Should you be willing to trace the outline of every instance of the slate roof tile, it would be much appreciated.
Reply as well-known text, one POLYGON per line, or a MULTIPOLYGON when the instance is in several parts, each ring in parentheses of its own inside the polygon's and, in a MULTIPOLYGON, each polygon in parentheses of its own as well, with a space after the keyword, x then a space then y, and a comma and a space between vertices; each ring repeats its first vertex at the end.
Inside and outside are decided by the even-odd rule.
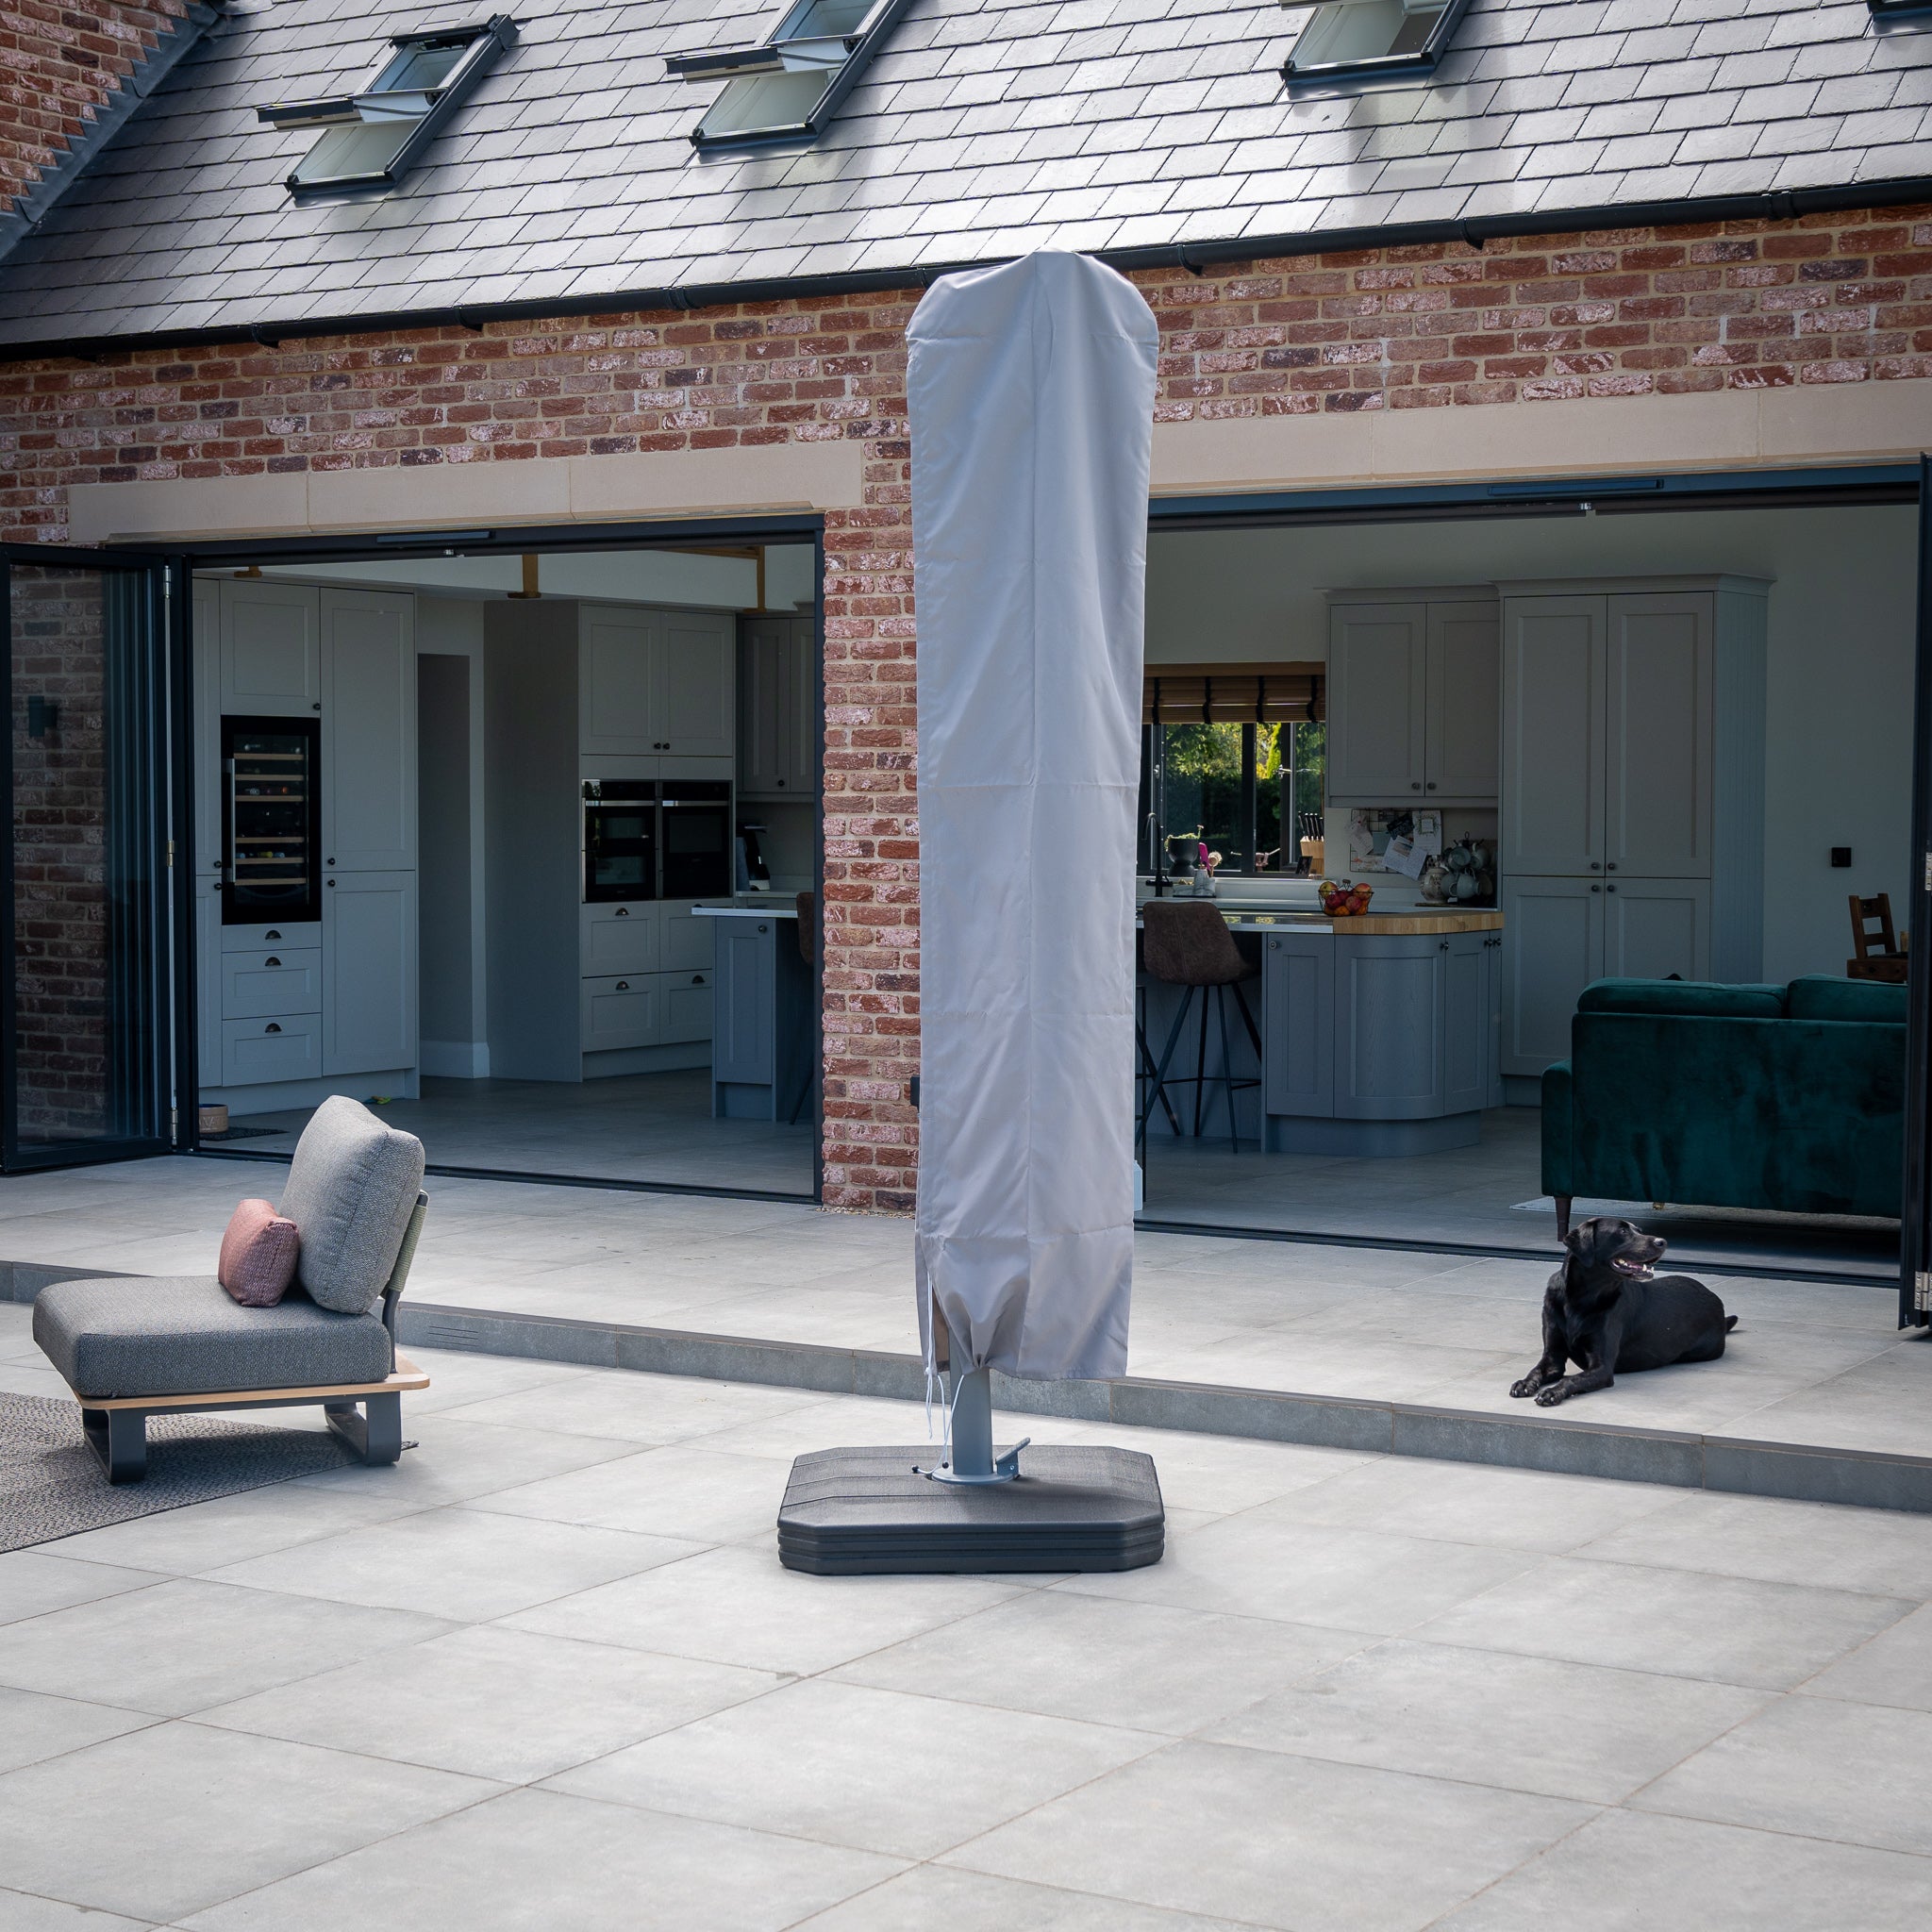
POLYGON ((523 36, 397 192, 375 203, 294 207, 283 180, 312 137, 258 125, 258 104, 355 84, 374 73, 391 33, 474 17, 460 0, 282 0, 223 20, 114 136, 0 266, 0 340, 31 341, 390 310, 991 258, 1035 245, 1136 247, 1612 205, 1932 175, 1932 34, 1874 35, 1864 0, 1475 0, 1432 80, 1374 91, 1289 97, 1278 70, 1308 10, 1257 0, 915 0, 822 139, 808 148, 701 157, 688 136, 719 85, 687 86, 663 75, 664 54, 757 41, 775 23, 777 0, 553 0, 519 18, 523 36))

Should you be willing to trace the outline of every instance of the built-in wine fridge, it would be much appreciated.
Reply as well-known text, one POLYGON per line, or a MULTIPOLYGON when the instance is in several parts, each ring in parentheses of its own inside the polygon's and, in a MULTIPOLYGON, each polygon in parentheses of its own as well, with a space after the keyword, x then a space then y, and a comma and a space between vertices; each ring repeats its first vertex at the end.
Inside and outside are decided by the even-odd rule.
POLYGON ((223 920, 225 924, 253 924, 266 918, 300 922, 320 920, 319 840, 319 720, 226 717, 221 722, 224 786, 223 920))

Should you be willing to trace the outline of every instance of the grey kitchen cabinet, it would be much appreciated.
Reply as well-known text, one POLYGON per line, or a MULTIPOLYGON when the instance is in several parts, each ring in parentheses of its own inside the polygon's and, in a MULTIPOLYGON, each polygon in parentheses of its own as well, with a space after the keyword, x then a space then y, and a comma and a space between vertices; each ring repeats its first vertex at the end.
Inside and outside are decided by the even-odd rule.
POLYGON ((1714 601, 1710 593, 1638 593, 1609 597, 1607 617, 1603 853, 1607 871, 1657 878, 1709 878, 1712 870, 1714 601))
POLYGON ((291 716, 313 714, 323 704, 319 608, 315 587, 274 579, 227 577, 218 580, 219 644, 219 712, 223 715, 291 716))
POLYGON ((586 604, 575 607, 578 616, 579 750, 586 755, 731 758, 736 746, 734 619, 727 613, 586 604))
POLYGON ((1604 885, 1605 926, 1602 975, 1614 977, 1707 979, 1710 974, 1710 885, 1705 881, 1675 878, 1643 879, 1622 877, 1604 885))
POLYGON ((658 965, 667 973, 710 972, 715 962, 715 921, 694 914, 695 900, 681 899, 661 901, 661 935, 658 965))
POLYGON ((387 872, 414 869, 417 853, 416 707, 417 687, 413 595, 326 588, 320 592, 323 679, 321 838, 325 877, 333 871, 387 872))
POLYGON ((1268 935, 1262 953, 1263 1110, 1269 1114, 1331 1117, 1334 1111, 1334 996, 1336 944, 1332 934, 1293 932, 1268 935))
POLYGON ((1578 875, 1602 873, 1604 857, 1603 811, 1607 600, 1602 597, 1522 595, 1505 598, 1503 630, 1502 782, 1499 862, 1504 874, 1578 875))
POLYGON ((655 973, 659 967, 662 908, 656 901, 586 903, 579 908, 580 972, 586 979, 655 973))
POLYGON ((1503 1107, 1507 1102, 1507 1090, 1502 1063, 1505 1013, 1505 935, 1501 930, 1487 934, 1488 953, 1487 976, 1489 1082, 1486 1107, 1503 1107))
POLYGON ((1407 803, 1487 807, 1494 803, 1498 789, 1500 641, 1498 605, 1488 588, 1459 588, 1333 594, 1330 599, 1327 800, 1330 805, 1395 807, 1407 803))
POLYGON ((814 622, 809 618, 758 616, 740 619, 739 673, 738 787, 744 798, 810 798, 817 790, 816 735, 818 715, 814 622))
POLYGON ((306 922, 259 922, 247 924, 223 925, 218 928, 219 941, 216 950, 223 953, 251 952, 286 946, 299 949, 319 947, 322 942, 322 926, 319 921, 306 922))
POLYGON ((811 1066, 811 984, 798 948, 794 920, 753 915, 719 917, 712 987, 712 1111, 715 1118, 785 1119, 809 1082, 811 1066))
POLYGON ((584 978, 580 986, 581 1049, 586 1053, 633 1048, 657 1044, 661 1041, 661 1004, 658 974, 641 974, 584 978))
POLYGON ((417 883, 414 872, 327 874, 323 891, 323 1072, 326 1076, 414 1067, 418 1057, 417 883))
POLYGON ((310 1079, 324 1073, 323 1019, 317 1013, 223 1021, 220 1029, 221 1085, 227 1087, 310 1079))
POLYGON ((1461 931, 1440 936, 1439 948, 1441 1003, 1442 1112, 1452 1115, 1478 1109, 1491 1104, 1494 1057, 1490 990, 1494 934, 1488 931, 1461 931))
POLYGON ((1373 944, 1343 940, 1336 964, 1336 1112, 1337 1118, 1390 1121, 1437 1118, 1445 1112, 1444 1059, 1445 1008, 1442 986, 1445 939, 1431 935, 1376 936, 1373 944))
POLYGON ((321 947, 225 953, 220 957, 220 1004, 222 1019, 263 1018, 303 1013, 319 1013, 322 1008, 321 947))
POLYGON ((1500 1061, 1505 1076, 1540 1075, 1546 1065, 1569 1056, 1571 1020, 1582 989, 1603 974, 1606 895, 1601 881, 1579 876, 1505 878, 1501 890, 1504 927, 1505 1026, 1500 1061))
POLYGON ((665 1044, 700 1042, 712 1039, 714 1024, 714 974, 708 970, 665 972, 658 975, 661 1006, 660 1037, 665 1044))

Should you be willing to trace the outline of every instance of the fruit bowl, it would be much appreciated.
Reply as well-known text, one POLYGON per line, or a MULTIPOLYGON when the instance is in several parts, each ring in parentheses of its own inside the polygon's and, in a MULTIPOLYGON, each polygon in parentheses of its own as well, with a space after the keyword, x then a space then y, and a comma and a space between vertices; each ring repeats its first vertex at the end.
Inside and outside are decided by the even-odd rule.
POLYGON ((1323 910, 1331 917, 1357 916, 1365 912, 1373 896, 1373 887, 1345 880, 1339 884, 1329 880, 1322 880, 1318 889, 1323 910))

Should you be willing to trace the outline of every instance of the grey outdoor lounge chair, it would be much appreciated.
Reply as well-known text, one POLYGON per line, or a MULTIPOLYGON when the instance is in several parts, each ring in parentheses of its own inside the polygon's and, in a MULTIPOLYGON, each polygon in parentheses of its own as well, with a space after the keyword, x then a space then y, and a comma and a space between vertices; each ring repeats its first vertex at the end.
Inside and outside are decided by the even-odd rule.
POLYGON ((299 1141, 280 1208, 302 1236, 296 1281, 275 1307, 246 1307, 234 1303, 214 1275, 84 1277, 42 1289, 34 1305, 33 1336, 79 1401, 87 1437, 115 1485, 142 1480, 146 1467, 145 1420, 149 1414, 321 1405, 330 1427, 368 1464, 394 1463, 402 1451, 400 1393, 427 1387, 429 1379, 395 1348, 396 1316, 426 1208, 421 1141, 389 1127, 354 1100, 338 1096, 319 1108, 299 1141))

